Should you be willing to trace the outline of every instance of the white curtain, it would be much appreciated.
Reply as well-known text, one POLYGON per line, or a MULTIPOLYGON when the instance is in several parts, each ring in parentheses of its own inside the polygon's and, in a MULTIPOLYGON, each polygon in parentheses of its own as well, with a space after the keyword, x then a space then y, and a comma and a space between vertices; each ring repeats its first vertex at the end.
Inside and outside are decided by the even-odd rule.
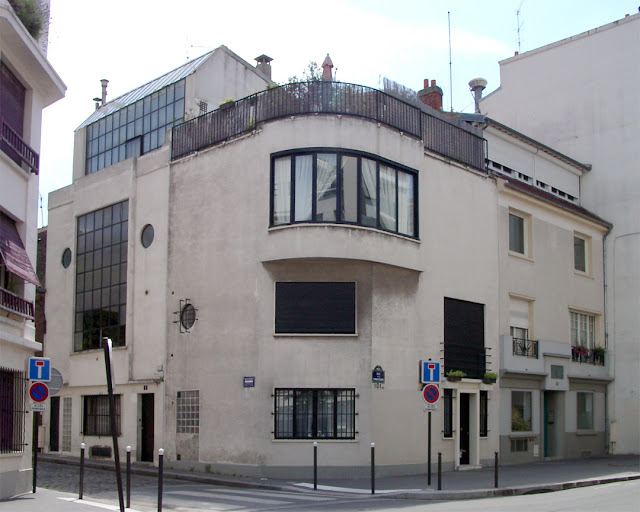
POLYGON ((414 208, 414 176, 404 172, 398 171, 398 231, 403 234, 415 236, 414 217, 415 217, 414 208))
POLYGON ((312 212, 312 165, 313 159, 311 155, 296 156, 295 183, 295 221, 304 221, 311 220, 312 212))
POLYGON ((369 226, 377 226, 377 222, 376 203, 377 199, 376 174, 376 163, 375 161, 363 158, 362 163, 362 225, 369 226))
POLYGON ((380 223, 382 228, 394 231, 397 231, 396 212, 396 173, 395 169, 380 164, 380 223))
POLYGON ((336 203, 337 197, 336 193, 337 179, 337 154, 318 154, 317 159, 317 181, 316 185, 317 191, 316 220, 321 221, 336 221, 336 203))
POLYGON ((351 157, 343 156, 341 160, 342 164, 342 180, 343 184, 342 189, 342 220, 349 222, 357 222, 357 158, 351 157))
POLYGON ((273 219, 274 225, 286 224, 291 221, 290 209, 291 187, 291 157, 286 157, 275 160, 274 169, 274 214, 273 219))

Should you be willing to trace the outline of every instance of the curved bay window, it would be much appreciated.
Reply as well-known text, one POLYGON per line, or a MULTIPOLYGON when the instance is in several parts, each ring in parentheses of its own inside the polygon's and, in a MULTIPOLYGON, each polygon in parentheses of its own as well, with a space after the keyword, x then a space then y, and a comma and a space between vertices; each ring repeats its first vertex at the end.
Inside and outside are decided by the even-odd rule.
POLYGON ((366 154, 325 150, 303 150, 273 155, 272 159, 271 180, 271 206, 270 227, 299 223, 341 223, 371 227, 415 238, 418 237, 417 197, 418 177, 417 172, 366 154))

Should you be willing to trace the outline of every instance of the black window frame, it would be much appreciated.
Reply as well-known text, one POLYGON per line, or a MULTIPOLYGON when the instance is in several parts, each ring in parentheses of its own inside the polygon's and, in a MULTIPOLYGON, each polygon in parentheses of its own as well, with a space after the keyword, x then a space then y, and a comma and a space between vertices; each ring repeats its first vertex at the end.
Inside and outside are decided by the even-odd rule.
POLYGON ((487 437, 489 432, 488 425, 488 391, 484 390, 480 390, 479 397, 479 412, 480 416, 479 421, 479 437, 487 437))
POLYGON ((274 333, 278 335, 341 335, 350 336, 357 335, 357 284, 353 281, 275 281, 274 333))
MULTIPOLYGON (((82 434, 86 436, 95 436, 99 437, 112 435, 111 429, 109 403, 109 395, 101 394, 95 395, 83 395, 83 425, 82 434)), ((117 393, 114 397, 116 427, 118 436, 122 435, 121 426, 121 395, 117 393)))
POLYGON ((443 438, 453 438, 453 390, 449 388, 445 388, 443 394, 443 438))
POLYGON ((127 295, 129 202, 125 200, 82 215, 77 218, 76 249, 76 272, 74 338, 73 348, 74 352, 97 349, 101 348, 103 336, 110 338, 115 346, 126 346, 126 321, 127 295))
POLYGON ((419 175, 418 171, 375 155, 360 151, 331 148, 315 147, 297 149, 278 152, 271 155, 270 187, 270 207, 269 224, 270 228, 290 225, 311 223, 316 224, 336 224, 368 227, 414 239, 419 239, 419 175), (317 158, 318 154, 336 154, 336 220, 325 221, 317 219, 317 158), (312 155, 312 196, 311 200, 312 212, 310 220, 295 220, 295 192, 296 156, 312 155), (278 159, 291 157, 290 178, 289 209, 290 215, 289 222, 275 223, 274 218, 275 211, 274 205, 275 163, 278 159), (381 165, 395 170, 395 230, 382 227, 380 216, 380 171, 381 165), (343 207, 344 187, 342 164, 342 157, 355 157, 357 161, 357 209, 357 218, 355 222, 345 220, 341 218, 345 212, 343 207), (376 222, 375 227, 363 222, 362 158, 376 161, 376 222), (399 173, 404 173, 413 177, 413 234, 402 233, 399 228, 399 173))
POLYGON ((283 440, 315 439, 326 440, 352 440, 356 438, 357 431, 356 426, 356 401, 358 397, 355 388, 276 388, 273 395, 274 399, 274 439, 283 440), (322 429, 319 425, 321 416, 328 413, 319 409, 321 401, 318 396, 322 393, 333 393, 333 406, 331 416, 331 426, 329 435, 319 433, 322 429), (298 424, 302 413, 297 412, 301 405, 302 396, 311 396, 312 401, 311 408, 312 419, 310 429, 306 430, 298 424), (349 400, 352 408, 341 415, 346 423, 346 428, 340 428, 338 423, 340 418, 338 403, 339 393, 349 400), (279 424, 286 424, 290 422, 291 426, 291 431, 279 428, 279 424), (282 411, 289 408, 289 412, 282 411), (286 399, 292 399, 291 403, 286 399))

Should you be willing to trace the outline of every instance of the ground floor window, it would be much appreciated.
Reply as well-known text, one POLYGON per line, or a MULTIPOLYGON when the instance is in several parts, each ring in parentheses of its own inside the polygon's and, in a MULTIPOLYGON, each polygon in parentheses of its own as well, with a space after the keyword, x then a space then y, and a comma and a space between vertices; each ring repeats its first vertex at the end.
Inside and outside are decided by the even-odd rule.
MULTIPOLYGON (((83 424, 83 434, 95 436, 107 436, 111 435, 109 400, 108 395, 88 395, 84 397, 83 424)), ((121 395, 114 395, 116 427, 119 436, 121 433, 121 409, 120 405, 121 399, 121 395)))
POLYGON ((480 391, 480 419, 479 423, 480 431, 479 433, 480 437, 487 437, 488 433, 488 391, 480 391))
POLYGON ((512 413, 512 431, 532 431, 532 393, 527 391, 511 391, 512 413))
POLYGON ((528 450, 528 439, 511 439, 511 452, 527 452, 528 450))
POLYGON ((443 397, 443 408, 444 410, 443 415, 444 419, 443 432, 443 436, 446 438, 451 438, 453 435, 453 389, 445 389, 443 397))
POLYGON ((177 393, 176 407, 177 409, 176 419, 177 427, 177 433, 199 433, 199 390, 192 390, 188 391, 181 391, 177 393))
POLYGON ((355 389, 276 389, 274 396, 275 421, 274 432, 276 439, 355 439, 355 389))
POLYGON ((580 430, 593 430, 593 393, 587 392, 577 392, 577 428, 580 430))
POLYGON ((0 454, 16 452, 21 452, 26 444, 24 437, 25 399, 25 393, 26 379, 23 373, 18 371, 6 368, 0 368, 0 454))

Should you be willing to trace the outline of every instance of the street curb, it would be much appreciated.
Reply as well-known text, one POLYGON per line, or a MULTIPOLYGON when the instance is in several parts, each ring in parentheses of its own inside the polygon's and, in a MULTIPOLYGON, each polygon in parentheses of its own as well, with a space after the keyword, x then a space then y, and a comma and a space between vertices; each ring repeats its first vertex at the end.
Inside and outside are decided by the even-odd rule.
POLYGON ((448 501, 487 498, 492 497, 500 497, 515 496, 555 492, 569 489, 599 485, 634 480, 640 480, 640 474, 625 476, 563 482, 564 483, 541 484, 528 486, 486 489, 473 490, 467 491, 435 491, 437 490, 391 493, 387 493, 379 496, 383 498, 405 499, 431 501, 440 500, 448 501))

